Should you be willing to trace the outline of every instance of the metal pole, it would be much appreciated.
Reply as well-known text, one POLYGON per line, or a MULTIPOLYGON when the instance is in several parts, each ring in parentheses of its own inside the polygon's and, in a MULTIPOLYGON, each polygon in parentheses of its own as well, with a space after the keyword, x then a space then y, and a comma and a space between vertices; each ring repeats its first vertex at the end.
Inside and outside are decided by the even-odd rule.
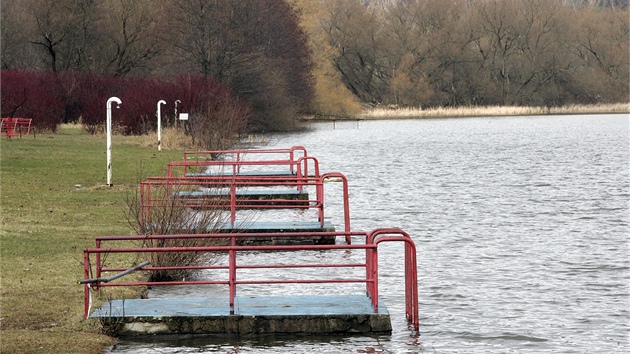
POLYGON ((150 264, 150 262, 149 261, 145 261, 140 264, 117 274, 107 278, 103 278, 87 279, 79 280, 78 284, 98 284, 99 282, 108 283, 121 277, 129 274, 150 264))
POLYGON ((117 108, 119 108, 122 101, 117 97, 112 97, 108 99, 106 106, 107 108, 107 120, 106 124, 107 136, 107 186, 113 186, 112 181, 112 175, 111 154, 112 142, 111 135, 112 123, 111 108, 111 104, 116 101, 117 105, 117 108))
POLYGON ((179 99, 175 101, 175 108, 174 112, 175 114, 174 125, 177 129, 178 123, 178 116, 177 112, 178 104, 182 102, 179 99))
POLYGON ((161 104, 165 104, 167 103, 163 100, 159 100, 157 104, 157 124, 158 144, 158 151, 161 151, 161 104))

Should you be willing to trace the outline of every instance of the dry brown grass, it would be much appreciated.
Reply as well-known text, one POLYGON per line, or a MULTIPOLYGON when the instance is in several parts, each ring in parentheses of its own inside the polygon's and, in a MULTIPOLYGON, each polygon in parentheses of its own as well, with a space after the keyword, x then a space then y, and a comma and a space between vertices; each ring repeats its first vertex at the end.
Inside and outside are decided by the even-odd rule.
MULTIPOLYGON (((161 148, 169 150, 172 149, 180 149, 191 148, 193 144, 191 137, 184 134, 183 130, 172 128, 164 128, 161 132, 161 148)), ((154 131, 147 134, 137 137, 143 147, 149 147, 154 146, 157 150, 157 132, 154 131)))
POLYGON ((61 126, 56 134, 42 133, 22 139, 1 140, 0 180, 2 181, 0 223, 0 353, 103 353, 105 346, 112 344, 112 339, 102 334, 97 324, 83 318, 83 288, 76 283, 83 275, 83 249, 94 246, 95 236, 130 234, 130 229, 123 217, 125 211, 123 193, 137 183, 139 164, 147 175, 163 175, 168 162, 181 159, 182 150, 167 150, 162 152, 123 142, 123 136, 113 136, 113 187, 106 187, 105 137, 90 136, 77 126, 61 126))
POLYGON ((630 113, 630 103, 617 103, 615 104, 585 105, 572 105, 560 107, 527 107, 505 106, 497 106, 475 107, 476 106, 445 108, 441 107, 425 109, 417 108, 376 108, 366 111, 359 115, 359 118, 366 119, 405 118, 435 118, 458 117, 499 116, 534 115, 557 114, 582 114, 605 113, 630 113))
MULTIPOLYGON (((184 134, 183 130, 171 127, 167 128, 163 128, 161 132, 161 148, 167 150, 191 148, 193 146, 192 137, 184 134)), ((157 144, 158 140, 157 135, 157 131, 153 131, 143 135, 124 135, 114 127, 112 133, 117 143, 121 143, 149 148, 154 147, 157 151, 157 144)), ((81 126, 77 124, 61 124, 59 130, 81 130, 81 126)), ((106 139, 106 135, 105 131, 101 131, 94 134, 94 138, 99 138, 106 139)))

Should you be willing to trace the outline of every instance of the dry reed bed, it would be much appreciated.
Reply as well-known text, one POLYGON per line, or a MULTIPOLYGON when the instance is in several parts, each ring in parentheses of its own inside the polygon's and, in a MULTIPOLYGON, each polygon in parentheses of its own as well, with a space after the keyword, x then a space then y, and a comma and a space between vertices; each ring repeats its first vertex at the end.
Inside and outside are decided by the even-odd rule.
POLYGON ((364 119, 403 118, 426 118, 459 117, 500 116, 535 115, 556 114, 583 114, 606 113, 630 113, 630 103, 616 103, 614 104, 584 105, 572 105, 560 107, 528 107, 506 106, 495 106, 477 107, 473 106, 461 107, 442 107, 425 109, 419 108, 375 108, 362 113, 358 117, 364 119))

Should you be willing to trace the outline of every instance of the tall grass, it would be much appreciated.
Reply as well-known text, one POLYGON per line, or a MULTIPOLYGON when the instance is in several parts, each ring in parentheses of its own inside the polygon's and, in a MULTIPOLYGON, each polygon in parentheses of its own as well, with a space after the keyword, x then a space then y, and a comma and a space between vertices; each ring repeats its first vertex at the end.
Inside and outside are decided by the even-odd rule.
POLYGON ((425 109, 419 108, 376 108, 367 110, 359 115, 359 118, 368 119, 399 118, 433 118, 456 117, 497 116, 534 115, 557 114, 578 114, 601 113, 626 113, 630 112, 630 104, 626 103, 619 103, 615 104, 587 105, 572 105, 560 107, 529 107, 507 106, 493 106, 477 107, 473 106, 463 107, 442 107, 425 109))

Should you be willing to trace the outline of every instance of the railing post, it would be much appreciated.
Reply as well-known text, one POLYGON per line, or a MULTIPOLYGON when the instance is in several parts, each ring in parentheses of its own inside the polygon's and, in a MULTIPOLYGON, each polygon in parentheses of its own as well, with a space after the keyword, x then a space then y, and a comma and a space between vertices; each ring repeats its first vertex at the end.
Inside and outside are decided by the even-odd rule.
MULTIPOLYGON (((302 170, 298 162, 296 173, 297 183, 297 188, 299 192, 303 191, 302 178, 302 170)), ((291 168, 291 172, 293 172, 293 165, 292 163, 290 164, 291 168)), ((308 174, 303 177, 308 178, 308 174)))
POLYGON ((405 258, 406 288, 408 309, 407 310, 407 316, 408 320, 413 322, 415 331, 419 330, 419 320, 418 297, 417 270, 417 262, 415 245, 410 240, 406 242, 405 249, 405 258))
POLYGON ((375 313, 378 313, 378 301, 379 303, 378 294, 378 252, 377 245, 374 246, 371 252, 371 276, 373 280, 372 283, 371 299, 373 307, 375 313))
POLYGON ((233 165, 233 169, 232 182, 230 188, 230 214, 231 226, 233 227, 235 226, 236 210, 236 165, 233 165))
POLYGON ((168 163, 167 166, 167 176, 168 178, 172 178, 173 176, 173 167, 171 163, 168 163))
POLYGON ((292 174, 294 171, 294 167, 293 162, 295 161, 294 154, 294 148, 292 147, 289 152, 289 161, 291 161, 289 165, 290 165, 290 173, 292 174))
POLYGON ((374 299, 374 288, 378 288, 378 279, 374 277, 374 265, 377 261, 377 257, 375 255, 376 246, 370 243, 366 243, 366 250, 365 248, 366 256, 366 292, 368 297, 372 300, 374 299))
POLYGON ((231 237, 231 242, 232 248, 228 251, 229 257, 229 298, 230 314, 234 314, 235 309, 235 305, 236 283, 235 285, 236 279, 236 252, 234 247, 236 246, 236 237, 231 237))
MULTIPOLYGON (((322 176, 322 182, 327 178, 334 177, 342 179, 343 185, 343 198, 344 220, 344 230, 346 233, 346 237, 345 237, 347 244, 351 244, 350 229, 350 218, 349 201, 349 197, 348 182, 346 176, 340 173, 334 172, 332 173, 327 173, 322 176)), ((323 217, 323 210, 322 215, 323 217)))
MULTIPOLYGON (((95 268, 96 266, 96 277, 97 279, 101 277, 101 254, 99 253, 96 254, 96 258, 95 262, 96 262, 95 268)), ((101 247, 101 242, 100 240, 96 240, 96 248, 100 249, 101 247)), ((96 289, 98 289, 98 283, 96 283, 95 286, 96 289)))
POLYGON ((325 197, 323 187, 324 179, 325 178, 321 177, 317 179, 316 180, 316 198, 319 202, 318 207, 317 205, 318 211, 317 209, 318 221, 320 222, 320 226, 323 227, 324 223, 324 215, 323 211, 324 203, 324 199, 325 197))

